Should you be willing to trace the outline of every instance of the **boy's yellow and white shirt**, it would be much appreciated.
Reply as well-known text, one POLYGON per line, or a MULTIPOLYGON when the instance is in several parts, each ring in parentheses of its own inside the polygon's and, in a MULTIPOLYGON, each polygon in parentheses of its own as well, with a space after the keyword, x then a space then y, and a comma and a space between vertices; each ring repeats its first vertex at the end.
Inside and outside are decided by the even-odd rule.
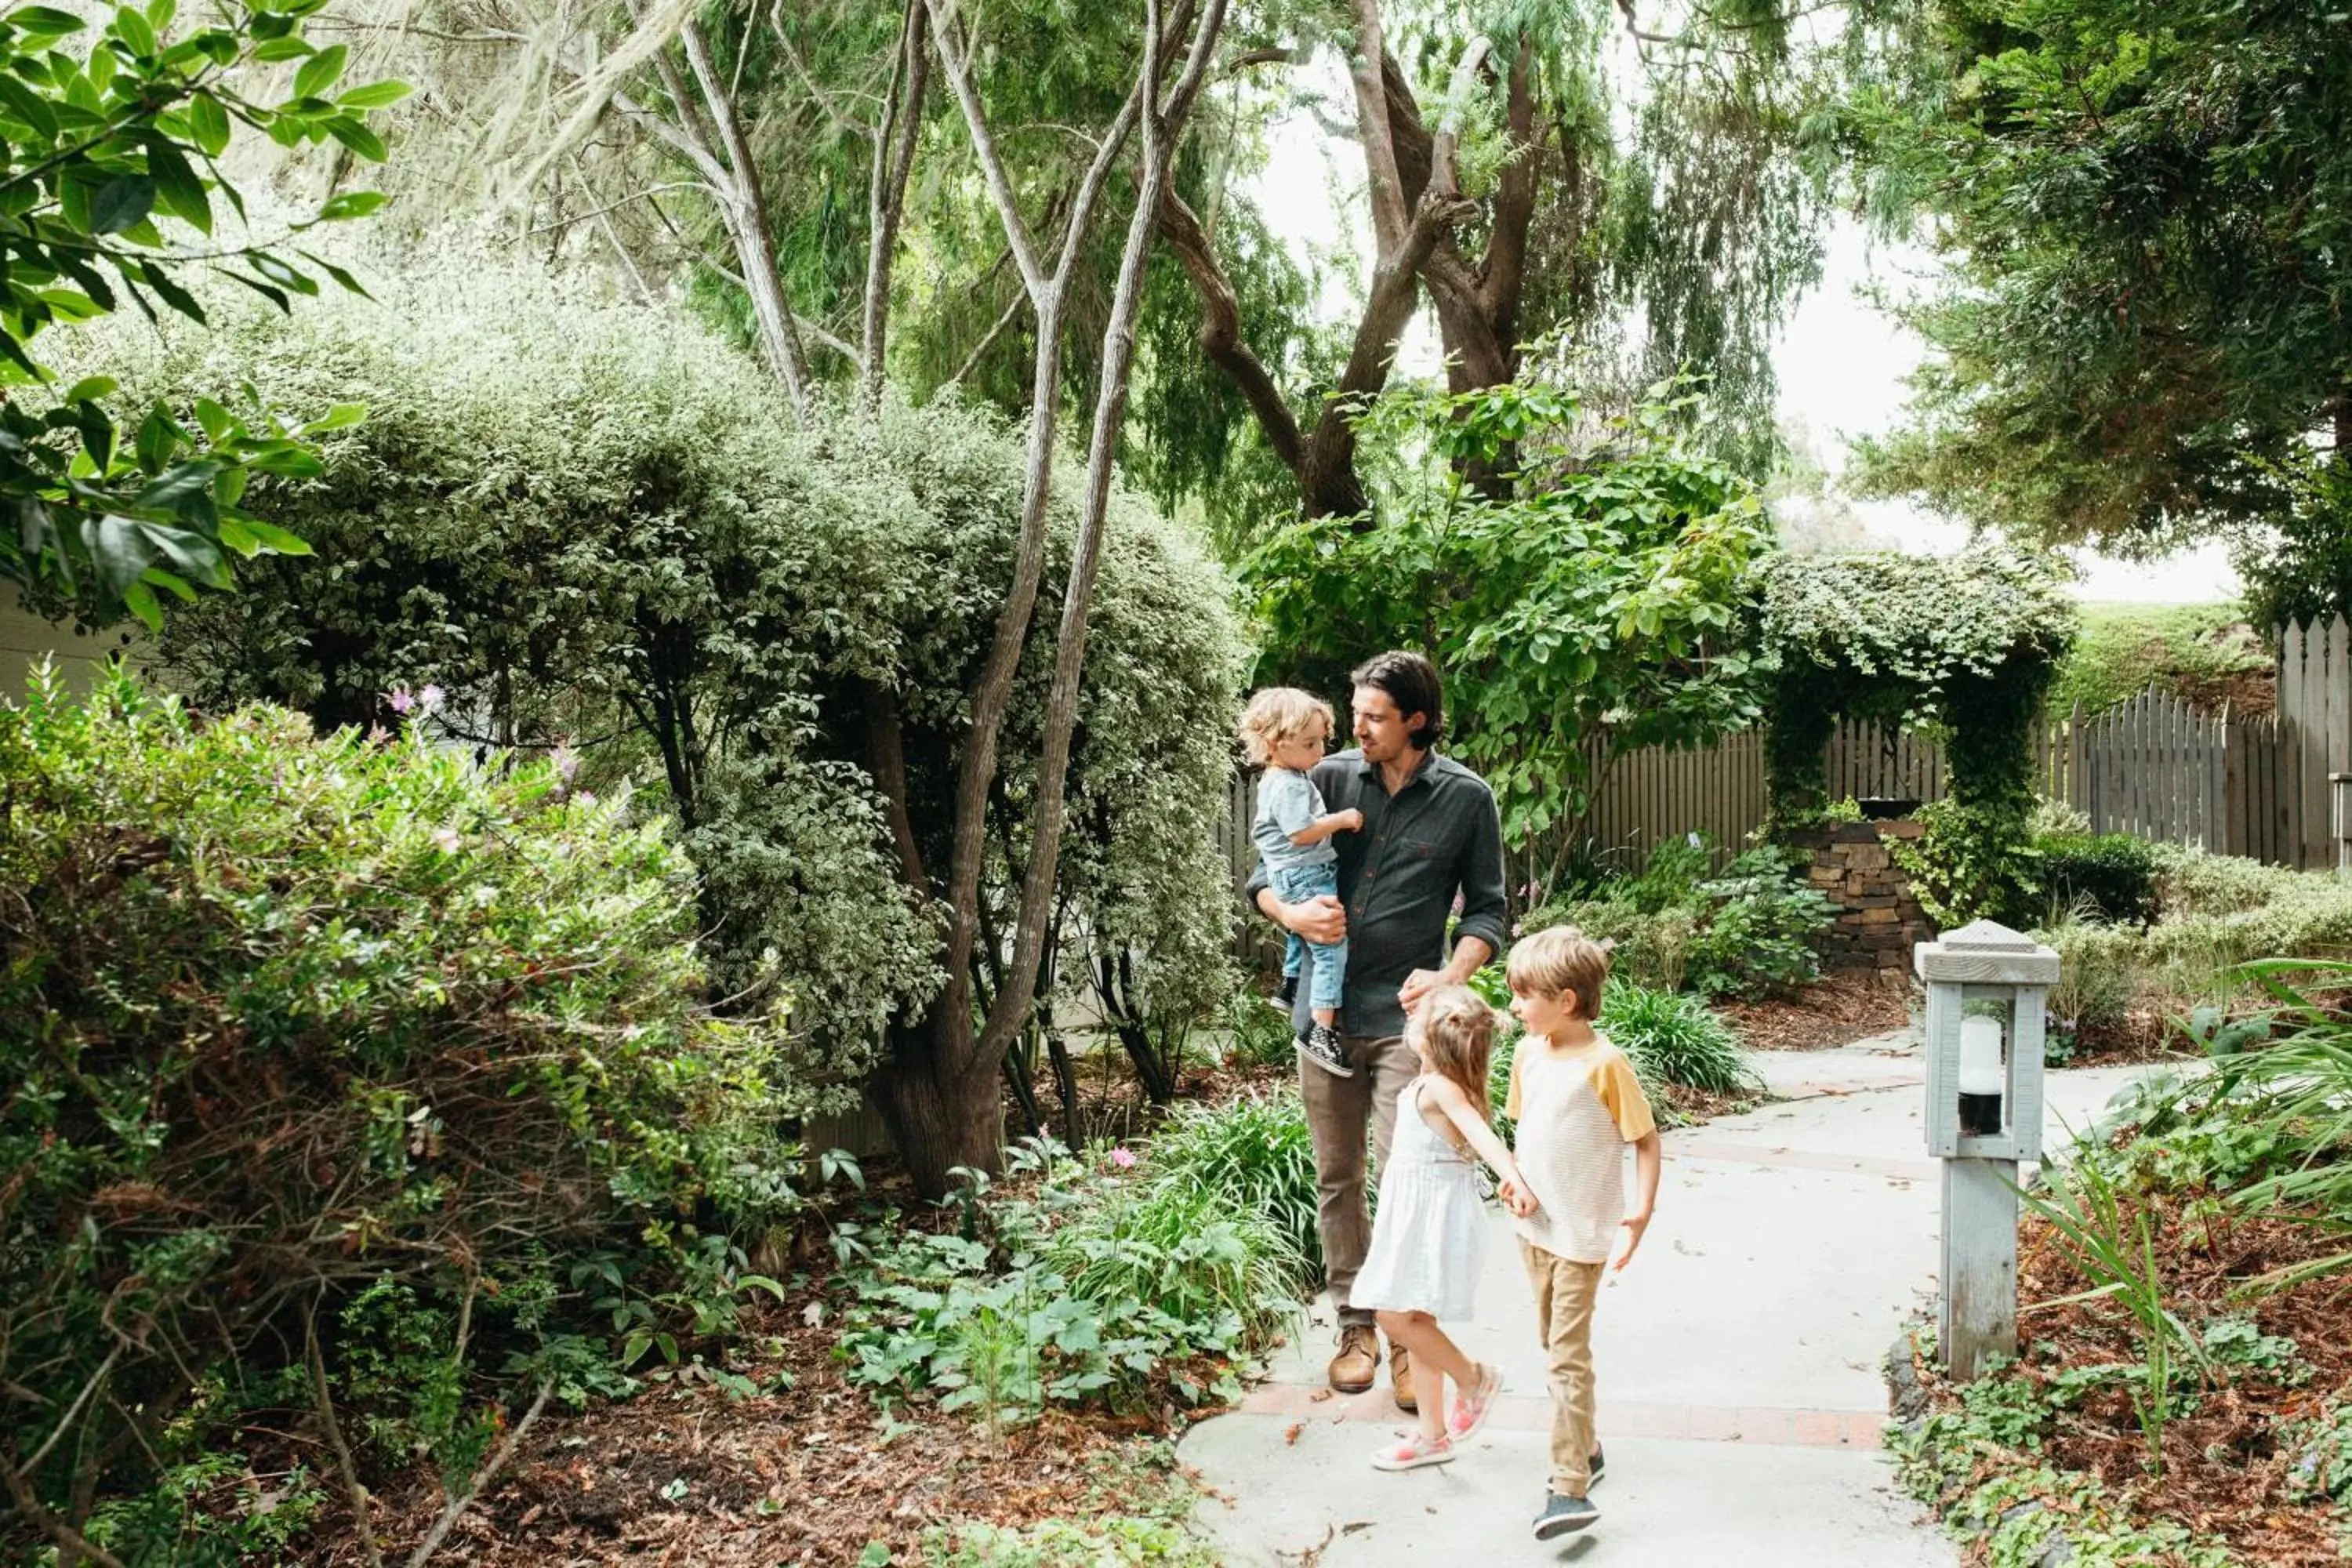
POLYGON ((1596 1034, 1591 1044, 1563 1049, 1539 1036, 1524 1036, 1513 1055, 1506 1111, 1517 1123, 1515 1159, 1539 1207, 1534 1215, 1514 1221, 1518 1234, 1534 1246, 1562 1258, 1587 1263, 1605 1262, 1612 1256, 1624 1215, 1624 1148, 1655 1131, 1654 1117, 1628 1058, 1604 1037, 1596 1034))

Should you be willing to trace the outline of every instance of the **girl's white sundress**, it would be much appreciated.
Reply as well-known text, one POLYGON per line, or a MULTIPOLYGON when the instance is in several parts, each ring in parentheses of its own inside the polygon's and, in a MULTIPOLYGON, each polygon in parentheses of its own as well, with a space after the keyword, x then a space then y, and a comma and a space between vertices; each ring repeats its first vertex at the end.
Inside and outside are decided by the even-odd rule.
POLYGON ((1416 1078, 1400 1097, 1389 1159, 1381 1178, 1375 1227, 1365 1261, 1349 1289, 1349 1306, 1363 1310, 1425 1312, 1443 1321, 1471 1318, 1484 1237, 1483 1202, 1475 1166, 1423 1120, 1419 1104, 1423 1079, 1416 1078))

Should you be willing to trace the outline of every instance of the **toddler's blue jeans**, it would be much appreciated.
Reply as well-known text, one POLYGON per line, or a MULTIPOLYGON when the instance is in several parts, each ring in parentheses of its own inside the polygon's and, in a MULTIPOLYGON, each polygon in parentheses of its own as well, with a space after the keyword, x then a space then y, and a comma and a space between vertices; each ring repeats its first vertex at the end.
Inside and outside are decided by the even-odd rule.
MULTIPOLYGON (((1299 974, 1309 952, 1312 956, 1308 1005, 1312 1009, 1337 1008, 1342 1006, 1349 950, 1345 938, 1330 945, 1309 943, 1295 932, 1289 934, 1286 952, 1285 974, 1299 974)), ((1269 868, 1269 881, 1277 897, 1286 903, 1297 903, 1322 895, 1338 896, 1336 865, 1328 861, 1303 867, 1269 868)))

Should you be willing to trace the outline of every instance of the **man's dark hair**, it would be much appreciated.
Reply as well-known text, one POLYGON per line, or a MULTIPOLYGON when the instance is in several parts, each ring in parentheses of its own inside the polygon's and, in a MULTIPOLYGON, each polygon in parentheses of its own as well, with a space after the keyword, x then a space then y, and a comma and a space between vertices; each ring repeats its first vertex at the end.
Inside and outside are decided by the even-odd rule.
POLYGON ((1422 714, 1424 721, 1409 737, 1416 750, 1429 750, 1443 737, 1442 681, 1433 663, 1421 654, 1402 650, 1381 653, 1357 668, 1350 676, 1351 686, 1377 688, 1389 695, 1402 715, 1422 714))

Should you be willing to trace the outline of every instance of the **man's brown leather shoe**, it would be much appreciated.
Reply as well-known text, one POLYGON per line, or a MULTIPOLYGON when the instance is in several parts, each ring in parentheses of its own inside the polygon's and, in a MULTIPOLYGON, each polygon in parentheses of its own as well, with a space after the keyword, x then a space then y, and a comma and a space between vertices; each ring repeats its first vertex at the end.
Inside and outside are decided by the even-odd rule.
POLYGON ((1348 1325, 1341 1329, 1339 1352, 1330 1362, 1328 1373, 1330 1388, 1341 1394, 1358 1394, 1369 1390, 1375 1381, 1379 1365, 1379 1342, 1376 1331, 1370 1325, 1348 1325))
POLYGON ((1404 1347, 1392 1342, 1390 1348, 1391 1377, 1394 1400, 1399 1408, 1408 1413, 1417 1413, 1417 1400, 1410 1353, 1404 1347))

